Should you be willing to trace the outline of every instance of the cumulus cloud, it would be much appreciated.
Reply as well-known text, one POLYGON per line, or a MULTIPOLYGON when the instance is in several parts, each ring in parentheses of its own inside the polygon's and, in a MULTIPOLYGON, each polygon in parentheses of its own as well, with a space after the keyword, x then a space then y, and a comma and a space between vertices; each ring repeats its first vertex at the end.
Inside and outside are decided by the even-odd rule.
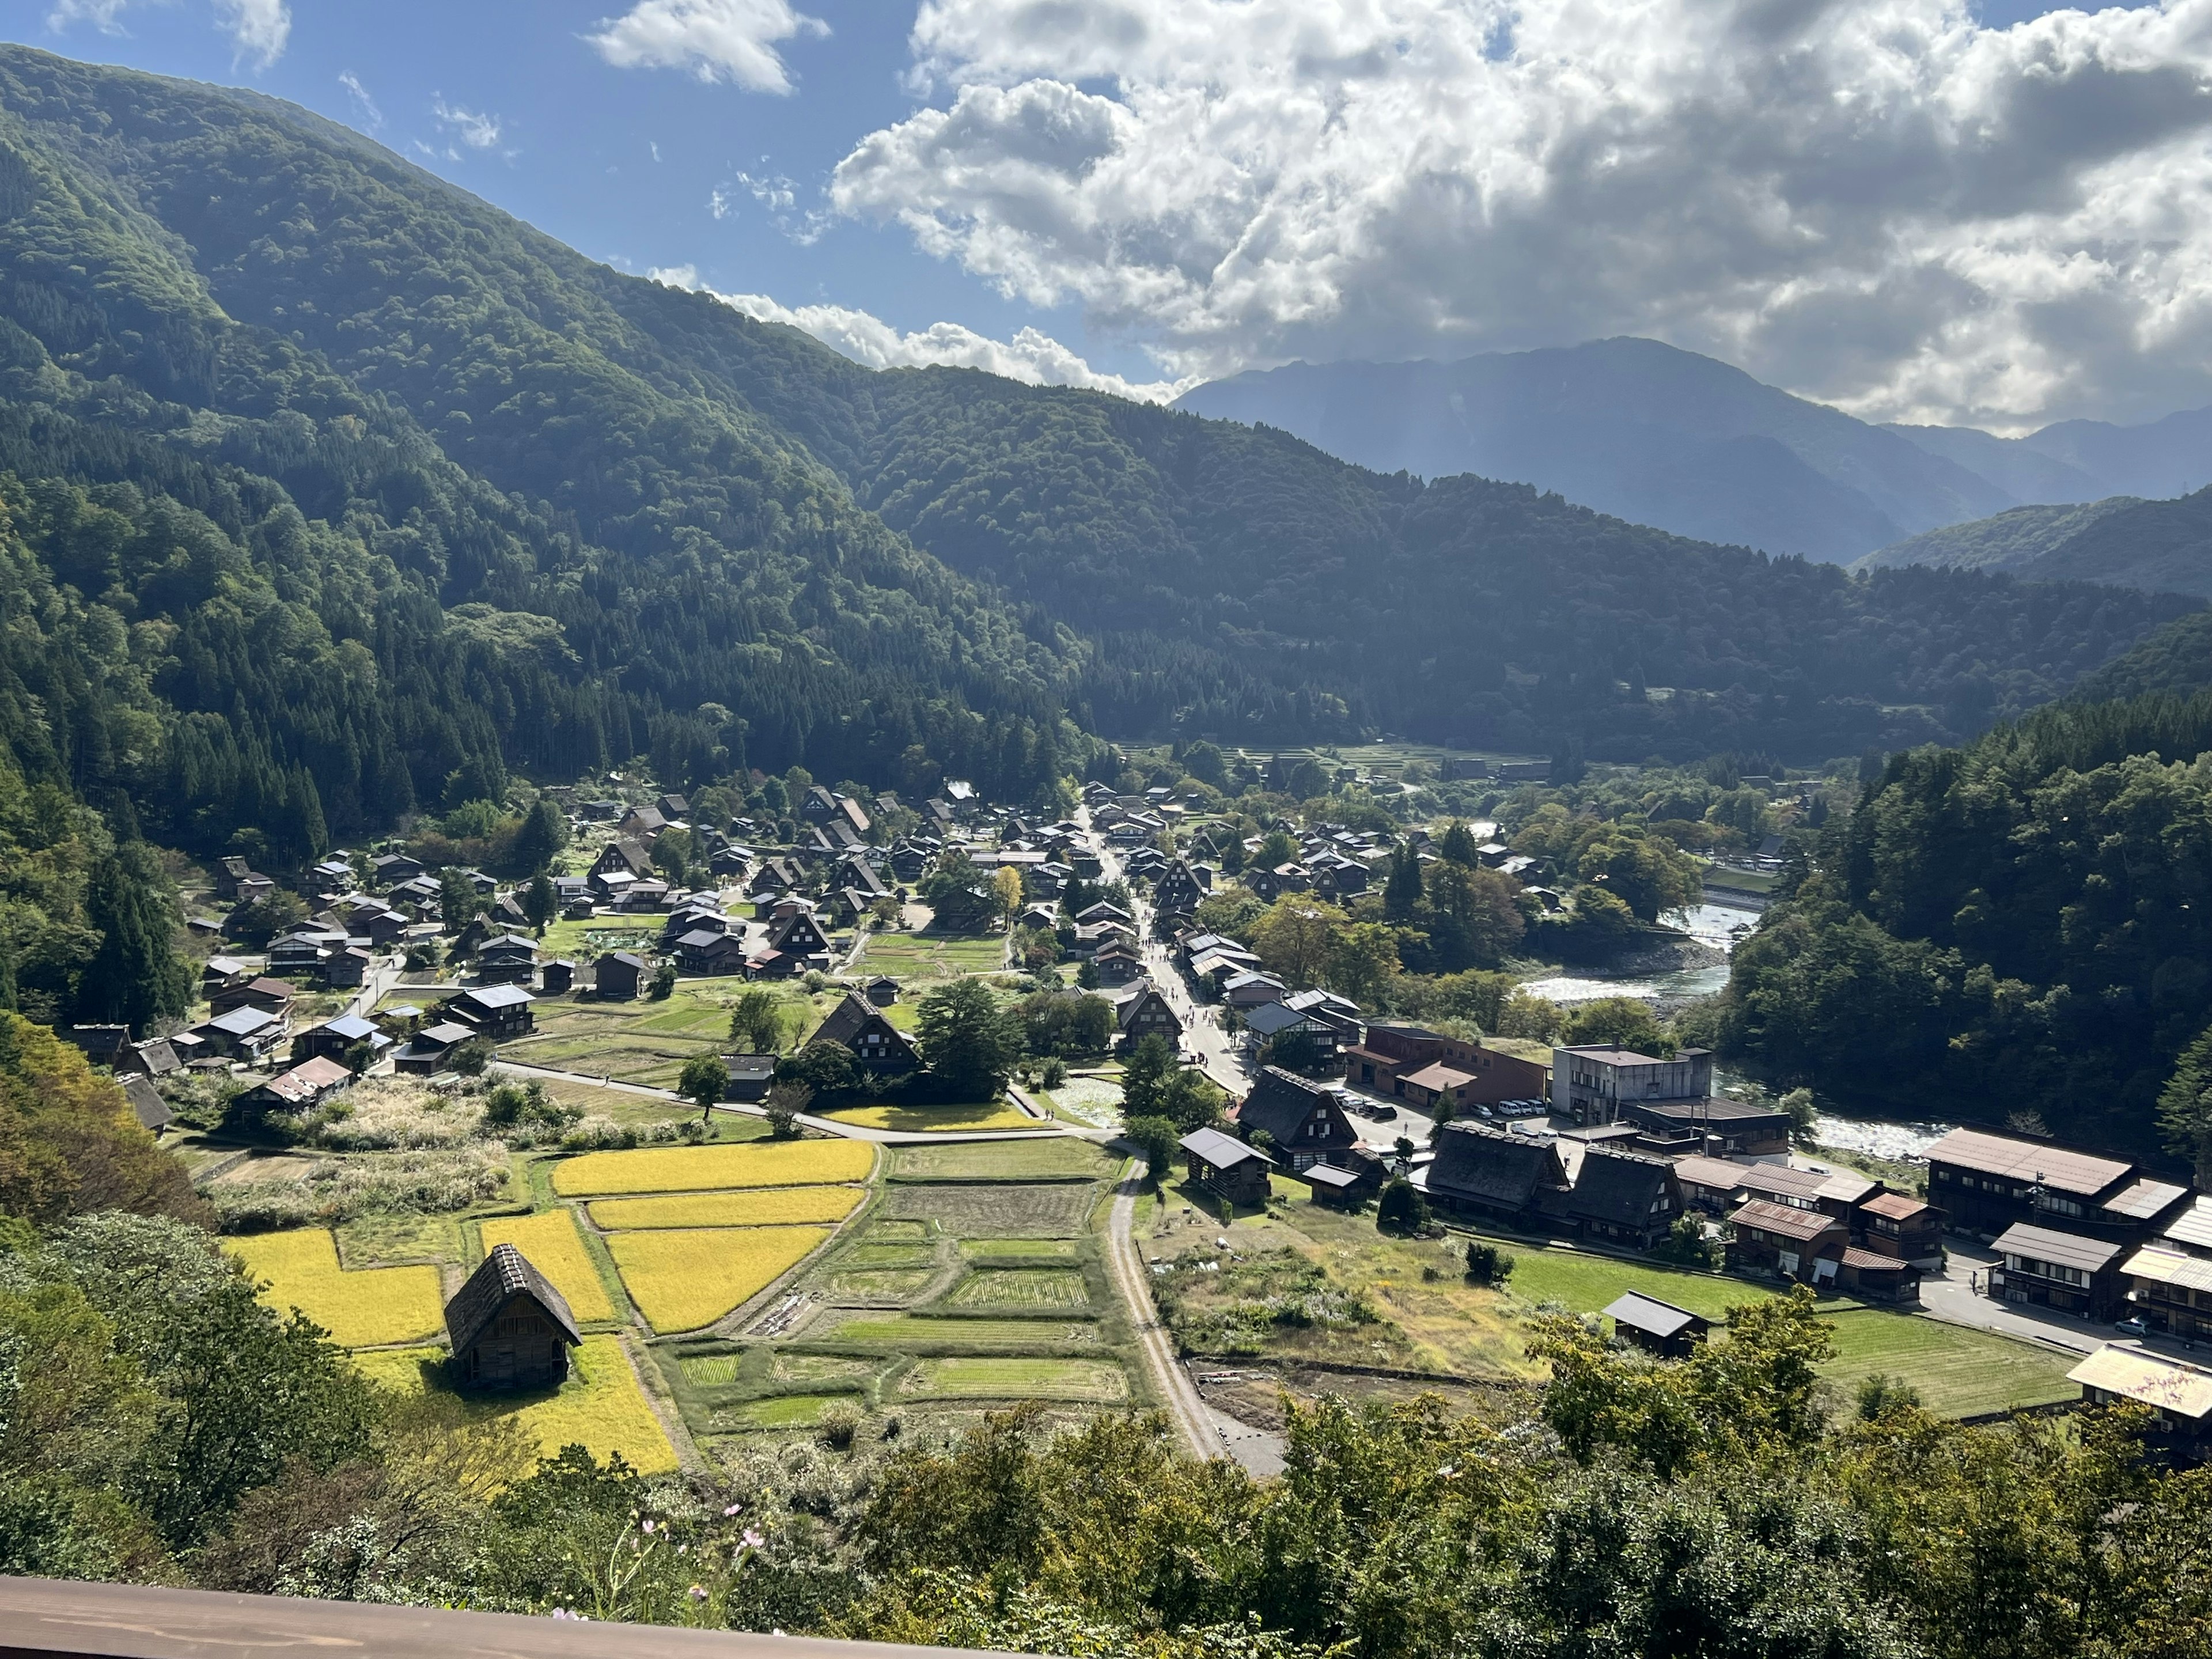
POLYGON ((1176 374, 1212 374, 1287 359, 1460 355, 1637 332, 1716 354, 1768 379, 1874 416, 2016 426, 2059 413, 2138 416, 2212 398, 2212 0, 2045 15, 2003 30, 1981 27, 1963 0, 924 0, 912 36, 916 83, 937 105, 863 138, 835 171, 830 194, 839 212, 903 224, 922 246, 1037 305, 1080 301, 1093 326, 1145 342, 1176 374))
POLYGON ((626 15, 602 21, 597 32, 584 37, 610 64, 623 68, 688 68, 705 82, 729 82, 746 89, 781 94, 793 90, 789 72, 775 45, 803 34, 828 34, 828 26, 819 19, 797 12, 786 0, 639 0, 626 15))
MULTIPOLYGON (((287 47, 291 21, 288 0, 212 0, 215 24, 232 38, 239 61, 264 70, 275 64, 287 47)), ((120 15, 137 0, 57 0, 46 18, 48 27, 58 32, 82 21, 111 35, 124 33, 120 15)))
POLYGON ((802 330, 849 358, 873 368, 939 366, 974 368, 1031 385, 1061 386, 1095 390, 1141 401, 1168 402, 1198 382, 1194 379, 1142 383, 1094 369, 1080 356, 1034 327, 1024 327, 1009 341, 997 341, 960 325, 941 321, 923 331, 905 333, 865 311, 830 305, 787 307, 765 295, 720 294, 702 286, 694 265, 651 269, 649 276, 670 286, 701 291, 759 320, 784 324, 802 330))

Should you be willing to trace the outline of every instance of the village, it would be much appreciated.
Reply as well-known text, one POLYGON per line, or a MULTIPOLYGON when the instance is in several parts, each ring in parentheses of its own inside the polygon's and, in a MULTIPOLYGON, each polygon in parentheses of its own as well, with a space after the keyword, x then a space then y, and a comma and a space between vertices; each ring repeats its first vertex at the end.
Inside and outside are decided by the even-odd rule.
MULTIPOLYGON (((1224 908, 1358 902, 1403 858, 1437 860, 1443 830, 1284 824, 1231 851, 1231 829, 1170 789, 1086 785, 1074 811, 1050 821, 984 802, 957 780, 922 802, 795 784, 787 821, 702 821, 683 796, 621 784, 602 799, 550 790, 567 840, 542 878, 507 882, 394 848, 321 860, 289 896, 240 859, 214 870, 200 1015, 163 1037, 80 1026, 67 1036, 121 1082, 141 1121, 185 1155, 276 1303, 306 1307, 381 1375, 555 1407, 646 1467, 693 1461, 750 1436, 933 1408, 956 1427, 998 1399, 1053 1399, 1064 1412, 1166 1407, 1194 1449, 1273 1472, 1273 1394, 1447 1392, 1530 1379, 1511 1308, 1565 1305, 1662 1362, 1725 1334, 1725 1310, 1802 1284, 1838 1313, 1838 1388, 1892 1372, 1957 1417, 2120 1400, 2151 1405, 2172 1455, 2202 1455, 2212 1419, 2212 1372, 2188 1357, 2212 1310, 2212 1198, 2131 1164, 1972 1128, 1950 1131, 1909 1171, 1808 1154, 1774 1099, 1725 1084, 1707 1050, 1495 1037, 1380 1014, 1203 921, 1224 908), (416 1150, 411 1196, 374 1195, 378 1140, 343 1129, 393 1112, 392 1092, 512 1123, 526 1085, 544 1129, 509 1138, 507 1156, 416 1150), (925 1003, 962 983, 1028 1036, 978 1089, 938 1087, 921 1036, 925 1003), (836 1140, 858 1158, 781 1177, 743 1162, 836 1140), (1290 1276, 1352 1314, 1263 1319, 1290 1276), (355 1320, 348 1294, 414 1274, 415 1291, 384 1316, 355 1320), (1466 1263, 1488 1240, 1518 1272, 1480 1283, 1466 1263), (954 1202, 974 1182, 998 1183, 1004 1216, 954 1202)), ((1473 856, 1557 908, 1541 860, 1492 837, 1473 856)))

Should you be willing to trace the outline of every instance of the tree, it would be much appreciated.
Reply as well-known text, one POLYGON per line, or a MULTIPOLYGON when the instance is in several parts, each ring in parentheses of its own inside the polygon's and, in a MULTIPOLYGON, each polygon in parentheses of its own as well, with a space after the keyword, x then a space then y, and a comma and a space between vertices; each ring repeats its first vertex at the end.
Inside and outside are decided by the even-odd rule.
POLYGON ((1183 1134, 1214 1124, 1227 1097, 1223 1091, 1196 1068, 1182 1068, 1173 1071, 1158 1089, 1155 1099, 1157 1114, 1167 1118, 1183 1134))
POLYGON ((1410 922, 1424 895, 1422 872, 1417 857, 1410 845, 1401 842, 1391 854, 1382 894, 1384 918, 1391 922, 1410 922))
POLYGON ((710 1054, 697 1054, 686 1060, 678 1079, 677 1093, 701 1106, 702 1123, 710 1120, 713 1107, 726 1097, 729 1081, 728 1069, 720 1058, 710 1054))
POLYGON ((664 958, 656 964, 648 984, 648 995, 651 1000, 666 1000, 672 996, 678 980, 677 965, 672 960, 664 958))
POLYGON ((1014 918, 1020 913, 1024 904, 1024 889, 1020 873, 1011 866, 1000 866, 994 874, 991 885, 994 897, 1000 916, 1010 929, 1014 918))
POLYGON ((509 869, 517 875, 542 875, 570 842, 569 827, 566 817, 551 799, 541 796, 521 822, 512 842, 507 861, 509 869))
POLYGON ((1480 867, 1479 848, 1468 826, 1462 821, 1455 819, 1447 828, 1438 842, 1438 854, 1442 861, 1465 868, 1480 867))
POLYGON ((1169 1174, 1179 1137, 1176 1124, 1164 1116, 1149 1115, 1130 1119, 1124 1127, 1124 1137, 1146 1162, 1148 1184, 1158 1186, 1169 1174))
POLYGON ((1378 1230, 1394 1232, 1421 1232, 1431 1224, 1430 1209, 1422 1194, 1405 1176, 1395 1176, 1383 1187, 1378 1200, 1377 1222, 1378 1230))
POLYGON ((757 1054, 780 1054, 783 1043, 784 1020, 782 1000, 764 987, 753 986, 743 992, 732 1006, 729 1030, 729 1040, 737 1052, 757 1054))
POLYGON ((1515 1260, 1510 1252, 1493 1243, 1478 1238, 1469 1238, 1466 1247, 1466 1277, 1471 1283, 1491 1287, 1502 1286, 1511 1276, 1515 1260))
POLYGON ((1675 1042, 1658 1018, 1651 1003, 1638 997, 1617 996, 1596 999, 1571 1006, 1567 1010, 1565 1039, 1569 1046, 1603 1045, 1621 1048, 1661 1058, 1671 1058, 1675 1051, 1675 1042))
POLYGON ((1361 922, 1346 925, 1330 943, 1326 974, 1332 989, 1366 1008, 1379 1006, 1389 984, 1401 969, 1396 944, 1390 929, 1376 922, 1361 922))
POLYGON ((455 1045, 446 1055, 446 1065, 456 1073, 464 1077, 481 1077, 494 1057, 494 1046, 483 1037, 471 1037, 455 1045))
POLYGON ((1123 1059, 1122 1107, 1125 1121, 1133 1121, 1137 1117, 1162 1115, 1160 1108, 1162 1092, 1169 1078, 1176 1070, 1174 1053, 1164 1037, 1154 1032, 1143 1036, 1123 1059))
POLYGON ((181 1164, 159 1147, 138 1123, 118 1084, 94 1072, 80 1049, 57 1038, 49 1028, 0 1011, 0 1212, 46 1225, 82 1212, 112 1209, 171 1215, 194 1223, 211 1223, 211 1211, 193 1189, 181 1164))
POLYGON ((1252 927, 1249 943, 1267 969, 1297 988, 1310 988, 1321 982, 1347 924, 1342 910, 1303 894, 1290 894, 1279 900, 1252 927))
POLYGON ((796 1055, 779 1062, 775 1069, 778 1079, 804 1085, 811 1096, 833 1096, 855 1088, 865 1076, 850 1048, 830 1039, 817 1039, 811 1042, 796 1055))
POLYGON ((457 933, 484 907, 468 872, 458 866, 449 866, 440 872, 440 914, 446 933, 457 933))
POLYGON ((541 933, 557 914, 558 907, 556 890, 550 878, 541 872, 532 878, 526 889, 521 902, 521 908, 533 927, 541 933))
POLYGON ((1002 1009, 981 980, 965 977, 951 981, 924 997, 918 1012, 917 1046, 928 1069, 951 1092, 963 1098, 986 1100, 1000 1096, 1021 1051, 1021 1032, 1011 1012, 1002 1009))
POLYGON ((144 843, 131 841, 94 866, 85 897, 86 921, 100 934, 100 943, 83 969, 78 985, 78 1018, 87 1023, 120 1022, 142 1036, 155 1021, 179 1018, 191 1008, 191 973, 173 947, 176 918, 155 857, 144 843))
POLYGON ((672 826, 662 830, 653 842, 651 855, 653 864, 673 886, 687 886, 693 848, 691 835, 686 830, 672 826))
POLYGON ((2212 1026, 2208 1026, 2183 1050, 2158 1100, 2158 1122, 2168 1150, 2191 1159, 2197 1170, 2200 1185, 2212 1184, 2212 1026))

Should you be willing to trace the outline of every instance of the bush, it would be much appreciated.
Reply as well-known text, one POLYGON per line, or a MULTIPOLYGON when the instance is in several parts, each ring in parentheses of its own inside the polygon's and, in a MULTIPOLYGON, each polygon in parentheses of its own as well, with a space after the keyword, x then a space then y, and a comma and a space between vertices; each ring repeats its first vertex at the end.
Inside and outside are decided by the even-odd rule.
POLYGON ((1706 1237, 1703 1218, 1693 1213, 1686 1213, 1675 1218, 1666 1236, 1650 1252, 1656 1258, 1682 1265, 1707 1269, 1717 1269, 1723 1265, 1724 1253, 1717 1242, 1706 1237))
POLYGON ((674 962, 664 960, 655 968, 648 985, 648 996, 652 1000, 667 1000, 672 994, 678 981, 678 973, 674 962))
POLYGON ((1042 1071, 1041 1086, 1048 1091, 1056 1089, 1065 1085, 1068 1073, 1065 1061, 1055 1056, 1046 1060, 1042 1071))
POLYGON ((473 1078, 482 1076, 494 1055, 494 1047, 488 1040, 478 1037, 469 1039, 455 1046, 447 1054, 447 1064, 451 1070, 464 1077, 473 1078))
POLYGON ((1377 1229, 1384 1231, 1419 1233, 1426 1231, 1432 1224, 1429 1206, 1421 1193, 1402 1176, 1393 1178, 1382 1190, 1377 1212, 1377 1229))
POLYGON ((1496 1287, 1504 1285, 1513 1272, 1514 1259, 1510 1253, 1498 1245, 1480 1239, 1470 1239, 1466 1248, 1466 1278, 1469 1282, 1480 1285, 1496 1287))
POLYGON ((848 1450, 854 1442, 861 1419, 858 1409, 848 1404, 839 1402, 826 1407, 820 1416, 819 1424, 823 1442, 833 1449, 842 1451, 848 1450))

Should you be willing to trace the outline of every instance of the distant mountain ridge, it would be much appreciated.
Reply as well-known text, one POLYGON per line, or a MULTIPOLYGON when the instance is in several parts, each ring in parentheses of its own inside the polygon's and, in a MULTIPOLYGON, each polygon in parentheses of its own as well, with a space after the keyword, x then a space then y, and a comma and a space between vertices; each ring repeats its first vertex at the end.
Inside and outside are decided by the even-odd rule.
POLYGON ((2031 580, 2087 581, 2212 598, 2212 487, 2172 500, 2149 501, 2118 495, 2087 504, 2019 507, 1989 519, 1929 532, 1869 555, 1853 568, 1873 570, 1912 565, 2001 572, 2031 580))
POLYGON ((1185 394, 1176 407, 1211 416, 1279 427, 1330 453, 1371 469, 1435 477, 1462 473, 1531 484, 1606 513, 1688 537, 1847 563, 1941 527, 1983 520, 2024 506, 2083 504, 2114 496, 2173 496, 2212 480, 2212 410, 2183 412, 2140 428, 2071 420, 2014 440, 1970 428, 1875 425, 1770 386, 1723 362, 1645 339, 1623 337, 1569 348, 1486 354, 1452 362, 1297 363, 1206 384, 1185 394))

